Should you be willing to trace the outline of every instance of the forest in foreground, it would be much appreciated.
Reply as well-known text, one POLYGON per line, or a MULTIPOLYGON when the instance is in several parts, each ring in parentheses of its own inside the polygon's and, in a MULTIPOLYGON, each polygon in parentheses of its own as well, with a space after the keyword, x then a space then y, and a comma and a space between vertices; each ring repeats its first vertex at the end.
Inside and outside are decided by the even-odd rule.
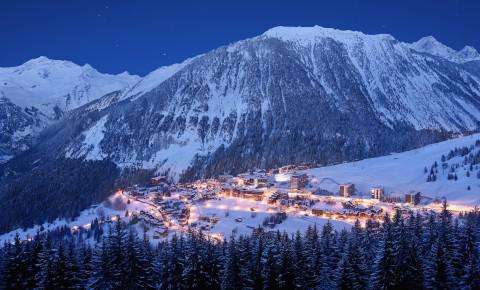
POLYGON ((403 215, 398 212, 392 217, 386 215, 383 223, 369 221, 363 228, 358 221, 350 230, 336 231, 329 222, 321 228, 312 225, 305 233, 288 234, 280 232, 265 232, 261 227, 248 236, 234 236, 221 242, 210 239, 204 234, 192 231, 155 244, 137 231, 137 226, 119 221, 104 229, 97 224, 92 224, 92 231, 73 233, 68 229, 38 234, 29 241, 21 241, 18 236, 15 240, 4 244, 0 251, 0 289, 244 289, 480 289, 479 251, 480 231, 480 212, 476 211, 453 217, 445 204, 441 213, 415 214, 403 215))

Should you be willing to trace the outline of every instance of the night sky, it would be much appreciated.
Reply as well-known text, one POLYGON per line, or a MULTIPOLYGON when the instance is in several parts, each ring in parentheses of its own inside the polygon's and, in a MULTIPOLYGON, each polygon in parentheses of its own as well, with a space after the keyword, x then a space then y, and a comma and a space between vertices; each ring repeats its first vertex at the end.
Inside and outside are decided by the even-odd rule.
POLYGON ((248 0, 238 1, 141 1, 93 1, 59 1, 37 0, 33 1, 3 0, 0 4, 0 67, 16 66, 32 58, 44 55, 50 58, 71 60, 79 64, 88 63, 102 72, 119 73, 126 70, 135 74, 144 75, 160 66, 175 63, 217 47, 260 34, 273 26, 311 26, 316 25, 341 29, 358 30, 368 34, 389 33, 401 41, 412 42, 426 35, 431 35, 452 48, 459 49, 468 44, 480 50, 480 0, 426 0, 370 1, 366 0, 346 1, 342 0, 322 1, 317 0, 275 1, 248 0))

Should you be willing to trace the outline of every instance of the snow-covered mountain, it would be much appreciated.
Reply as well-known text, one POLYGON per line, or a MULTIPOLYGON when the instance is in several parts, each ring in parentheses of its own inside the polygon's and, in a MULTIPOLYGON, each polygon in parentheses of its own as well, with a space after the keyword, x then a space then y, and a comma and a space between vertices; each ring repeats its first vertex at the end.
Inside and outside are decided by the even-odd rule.
POLYGON ((109 93, 127 88, 137 82, 140 78, 126 72, 116 75, 102 74, 87 64, 83 66, 67 61, 52 60, 42 56, 28 61, 20 66, 0 68, 0 127, 2 132, 0 150, 0 155, 11 153, 23 149, 27 146, 26 138, 44 128, 53 120, 57 120, 62 117, 64 113, 97 99, 109 93))
POLYGON ((454 62, 462 63, 471 61, 480 60, 480 55, 474 48, 470 46, 465 46, 461 51, 457 51, 445 45, 438 41, 432 36, 428 36, 422 38, 416 42, 412 43, 411 47, 419 52, 423 52, 442 57, 454 62))
POLYGON ((62 125, 48 130, 40 143, 38 152, 60 152, 66 156, 90 159, 109 159, 122 166, 157 167, 188 178, 215 174, 225 171, 239 171, 254 167, 269 167, 287 163, 314 162, 324 163, 370 157, 410 149, 450 137, 455 134, 479 129, 480 120, 480 61, 476 61, 474 49, 468 48, 458 53, 466 61, 458 61, 447 56, 438 47, 422 45, 423 41, 412 44, 400 42, 390 35, 369 35, 353 31, 343 31, 315 26, 311 27, 275 27, 259 36, 221 47, 177 65, 160 69, 146 77, 124 93, 109 95, 76 110, 62 125))

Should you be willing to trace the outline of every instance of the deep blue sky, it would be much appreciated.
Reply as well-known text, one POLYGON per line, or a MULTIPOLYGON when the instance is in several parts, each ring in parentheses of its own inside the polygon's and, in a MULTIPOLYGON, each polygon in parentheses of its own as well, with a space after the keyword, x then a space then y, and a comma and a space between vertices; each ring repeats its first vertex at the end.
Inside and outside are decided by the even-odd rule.
POLYGON ((480 50, 480 0, 400 0, 396 1, 342 0, 317 1, 313 0, 277 1, 246 0, 238 1, 159 1, 113 1, 101 0, 79 1, 1 0, 0 5, 0 67, 18 65, 29 59, 43 55, 50 58, 71 60, 80 64, 88 63, 102 72, 117 73, 127 70, 132 73, 143 75, 160 66, 174 63, 225 44, 257 35, 274 26, 310 26, 317 25, 342 29, 360 30, 366 33, 388 33, 403 41, 412 42, 426 35, 433 35, 440 41, 458 50, 468 43, 480 50))

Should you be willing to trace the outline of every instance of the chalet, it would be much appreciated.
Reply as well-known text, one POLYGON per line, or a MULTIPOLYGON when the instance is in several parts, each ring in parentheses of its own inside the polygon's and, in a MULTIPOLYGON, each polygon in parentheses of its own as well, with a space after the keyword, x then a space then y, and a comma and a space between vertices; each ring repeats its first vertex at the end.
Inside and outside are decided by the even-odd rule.
POLYGON ((145 191, 141 189, 134 189, 130 191, 127 193, 131 196, 136 197, 143 197, 145 195, 145 191))
POLYGON ((250 175, 246 174, 241 174, 234 178, 236 186, 244 186, 248 184, 249 183, 247 183, 250 177, 250 175))
POLYGON ((159 176, 151 178, 151 184, 155 186, 156 185, 158 185, 162 183, 167 183, 167 176, 159 176))
POLYGON ((308 198, 310 197, 312 193, 309 191, 303 190, 293 189, 288 191, 288 196, 289 198, 302 199, 308 198))
POLYGON ((380 200, 384 200, 385 197, 384 190, 382 187, 373 187, 371 190, 371 198, 374 199, 380 200))
POLYGON ((398 203, 402 201, 402 198, 400 194, 398 193, 392 193, 388 195, 385 195, 384 201, 386 202, 393 203, 398 203))
POLYGON ((268 182, 267 178, 263 177, 256 177, 254 180, 254 181, 253 185, 257 188, 266 187, 268 186, 268 182))
POLYGON ((290 183, 290 188, 295 189, 301 189, 307 186, 308 182, 308 178, 307 174, 294 174, 291 176, 290 183))
POLYGON ((287 173, 291 171, 295 170, 296 166, 294 165, 287 165, 283 166, 278 169, 279 171, 279 173, 287 173))
POLYGON ((278 202, 276 201, 280 201, 288 199, 288 194, 287 194, 284 192, 282 192, 276 191, 269 196, 268 201, 269 204, 274 204, 278 202))
POLYGON ((271 175, 279 174, 279 169, 277 168, 272 168, 274 169, 270 169, 268 172, 268 175, 273 176, 271 175))
POLYGON ((254 190, 245 189, 241 189, 239 193, 239 197, 247 199, 255 200, 256 201, 261 201, 263 198, 264 191, 260 190, 252 189, 254 190))
POLYGON ((218 177, 218 181, 222 183, 227 183, 232 181, 233 180, 233 176, 231 175, 221 175, 219 176, 218 177))
POLYGON ((406 194, 405 195, 405 202, 410 204, 415 205, 419 204, 421 199, 421 193, 419 192, 413 193, 415 192, 411 192, 406 194))
POLYGON ((243 181, 244 185, 248 185, 256 187, 256 188, 265 187, 268 185, 268 181, 266 177, 263 175, 258 175, 255 174, 251 175, 242 176, 243 181))
POLYGON ((307 170, 311 168, 310 166, 306 165, 297 165, 295 169, 296 170, 300 170, 298 171, 303 170, 307 170))
POLYGON ((339 187, 339 195, 343 197, 347 197, 351 196, 354 192, 355 188, 354 189, 354 184, 349 183, 347 184, 341 184, 339 187))

